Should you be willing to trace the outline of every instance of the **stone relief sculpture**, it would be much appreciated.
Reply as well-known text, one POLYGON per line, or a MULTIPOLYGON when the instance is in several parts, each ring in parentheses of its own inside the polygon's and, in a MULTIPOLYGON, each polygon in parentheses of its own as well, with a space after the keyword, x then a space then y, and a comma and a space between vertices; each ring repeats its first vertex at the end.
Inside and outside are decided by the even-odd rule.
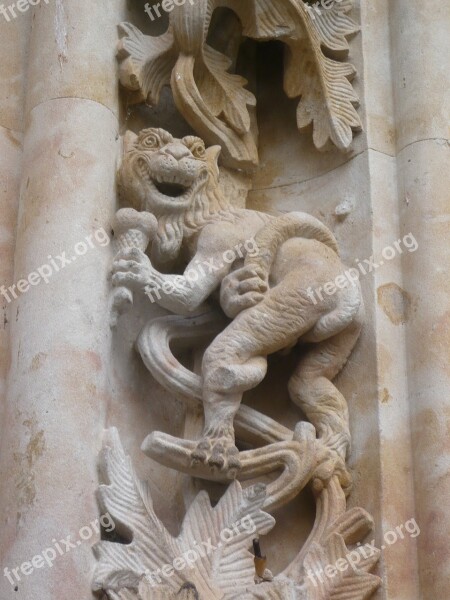
MULTIPOLYGON (((257 130, 252 118, 257 99, 245 87, 246 79, 228 70, 235 62, 239 44, 230 45, 235 49, 226 54, 215 50, 208 42, 208 35, 214 10, 221 7, 232 9, 239 18, 243 36, 261 41, 278 39, 286 45, 284 88, 289 97, 300 98, 297 114, 297 125, 301 129, 313 123, 313 137, 316 147, 322 149, 331 143, 343 150, 349 149, 353 136, 352 132, 361 129, 361 122, 355 109, 358 99, 349 81, 356 74, 353 66, 340 60, 349 50, 347 38, 359 29, 347 13, 352 9, 352 0, 340 0, 327 9, 317 12, 302 0, 193 0, 171 11, 169 28, 165 34, 155 38, 143 35, 137 28, 126 22, 120 28, 123 35, 119 48, 121 82, 127 88, 134 91, 137 101, 146 100, 157 105, 163 85, 171 84, 175 102, 180 112, 197 133, 209 144, 219 144, 222 148, 224 166, 245 169, 258 165, 257 130)), ((239 40, 240 30, 235 33, 239 40)))
POLYGON ((288 95, 301 97, 297 117, 299 128, 313 122, 315 146, 322 148, 330 140, 341 149, 347 148, 360 121, 353 105, 357 101, 348 79, 354 68, 329 57, 348 48, 346 38, 356 28, 347 15, 352 3, 346 0, 314 19, 307 4, 299 0, 245 2, 200 0, 173 9, 167 33, 157 38, 146 37, 130 24, 121 24, 120 58, 122 83, 139 97, 156 104, 162 86, 170 83, 178 109, 197 134, 177 139, 164 129, 148 128, 136 135, 129 133, 119 177, 122 194, 129 207, 118 211, 114 225, 119 250, 113 265, 112 326, 126 309, 131 309, 134 295, 146 296, 172 314, 147 322, 136 343, 147 369, 165 389, 190 405, 202 407, 205 428, 198 439, 180 439, 163 432, 151 432, 142 445, 143 451, 162 465, 201 479, 228 484, 225 492, 214 508, 206 492, 201 492, 189 507, 179 536, 173 539, 155 514, 148 485, 138 479, 114 429, 107 433, 101 461, 104 482, 99 491, 99 506, 110 513, 127 544, 104 540, 94 548, 98 560, 93 589, 104 591, 111 600, 188 598, 215 599, 368 599, 381 582, 372 572, 379 555, 366 556, 360 544, 374 523, 362 508, 345 508, 352 480, 346 464, 351 442, 347 402, 332 381, 346 363, 358 339, 363 321, 363 303, 359 284, 348 284, 318 303, 311 292, 334 280, 345 271, 334 234, 317 219, 300 211, 277 216, 237 207, 233 197, 224 193, 218 181, 221 167, 247 169, 258 162, 256 130, 249 107, 255 106, 255 99, 245 88, 245 80, 229 72, 234 57, 222 55, 206 42, 214 7, 231 7, 241 20, 244 35, 257 39, 279 39, 287 44, 285 87, 288 95), (267 533, 276 523, 270 513, 291 501, 309 484, 316 500, 316 521, 309 538, 289 567, 274 577, 260 557, 249 554, 253 540, 267 533), (297 345, 305 346, 299 364, 287 385, 292 401, 307 417, 292 430, 242 403, 243 394, 259 385, 266 376, 268 355, 289 351, 297 345), (335 576, 313 581, 308 575, 344 559, 350 550, 358 555, 358 568, 335 571, 335 576), (177 344, 202 353, 200 370, 190 371, 174 355, 177 344), (187 556, 196 544, 196 562, 175 568, 174 558, 187 556), (258 480, 269 473, 274 476, 267 486, 258 480), (201 548, 201 540, 209 540, 208 552, 201 548), (222 531, 235 532, 225 542, 222 531), (239 453, 237 440, 247 448, 239 453))

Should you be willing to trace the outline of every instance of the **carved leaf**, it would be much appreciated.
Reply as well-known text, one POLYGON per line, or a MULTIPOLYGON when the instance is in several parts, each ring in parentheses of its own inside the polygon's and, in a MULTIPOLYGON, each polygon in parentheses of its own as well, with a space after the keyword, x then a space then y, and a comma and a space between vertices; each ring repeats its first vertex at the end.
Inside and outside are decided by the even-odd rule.
POLYGON ((228 71, 232 63, 228 57, 205 44, 203 55, 203 60, 207 71, 199 83, 199 90, 215 117, 223 114, 229 125, 240 134, 248 133, 251 123, 247 105, 256 106, 256 97, 244 88, 247 82, 243 77, 229 73, 228 71))
POLYGON ((310 600, 304 594, 304 589, 290 581, 276 580, 271 583, 265 583, 257 585, 253 585, 250 589, 244 590, 240 590, 224 597, 224 600, 310 600))
POLYGON ((353 0, 342 0, 339 2, 334 2, 334 5, 327 9, 322 9, 319 14, 309 11, 310 19, 319 37, 321 44, 330 51, 341 51, 347 53, 349 48, 347 37, 352 35, 358 31, 359 27, 347 14, 352 10, 353 4, 353 0))
POLYGON ((237 13, 241 21, 244 35, 253 39, 264 40, 279 39, 287 45, 284 86, 288 96, 300 99, 297 115, 298 128, 303 128, 312 123, 314 144, 321 150, 331 142, 342 150, 348 149, 353 139, 353 131, 361 129, 361 122, 355 109, 358 99, 350 82, 355 73, 354 66, 339 61, 342 55, 348 51, 347 37, 357 31, 357 27, 347 14, 352 9, 352 0, 343 0, 317 12, 301 0, 197 0, 194 6, 189 3, 176 7, 170 14, 170 26, 168 32, 158 37, 145 36, 135 27, 126 23, 121 26, 123 36, 119 49, 121 64, 121 82, 129 89, 140 90, 144 98, 155 105, 158 101, 162 87, 170 82, 177 107, 188 122, 209 144, 220 144, 223 149, 223 161, 226 166, 247 169, 257 164, 256 132, 251 131, 251 118, 249 108, 255 106, 255 97, 245 88, 246 80, 230 71, 231 62, 228 57, 209 46, 206 42, 212 15, 215 8, 226 5, 237 13))
POLYGON ((158 104, 162 88, 170 83, 172 70, 176 61, 177 55, 174 50, 172 33, 170 29, 164 34, 158 37, 145 36, 133 25, 129 23, 122 23, 119 27, 122 37, 119 43, 118 56, 120 60, 120 82, 127 88, 133 90, 140 90, 144 98, 151 104, 158 104))
POLYGON ((263 534, 269 533, 276 521, 260 509, 265 499, 265 486, 256 486, 245 493, 237 481, 230 485, 229 489, 214 509, 211 508, 209 497, 206 493, 200 493, 187 512, 179 538, 183 543, 187 543, 191 540, 205 539, 205 535, 209 537, 212 544, 217 547, 217 551, 212 555, 208 555, 195 565, 206 573, 216 573, 215 582, 221 590, 228 593, 235 592, 236 587, 245 587, 253 582, 255 571, 253 558, 248 549, 256 532, 263 534), (225 528, 229 528, 235 525, 226 536, 229 541, 224 542, 220 536, 225 528))
POLYGON ((356 72, 352 64, 339 62, 325 55, 324 48, 332 52, 348 50, 347 36, 355 32, 358 28, 345 13, 351 8, 352 2, 348 0, 328 9, 321 9, 321 15, 315 15, 301 2, 292 1, 295 5, 305 36, 298 35, 285 41, 288 46, 286 60, 284 86, 289 97, 301 97, 297 112, 297 124, 300 129, 313 123, 313 138, 315 146, 319 149, 325 148, 330 141, 342 150, 348 150, 353 138, 353 130, 361 130, 361 121, 355 108, 358 104, 358 98, 350 82, 356 72))
MULTIPOLYGON (((154 571, 172 560, 170 556, 176 555, 176 546, 173 539, 159 520, 154 512, 148 487, 136 478, 129 457, 125 455, 116 429, 107 432, 103 450, 101 467, 105 478, 109 483, 99 487, 98 496, 99 504, 102 510, 109 513, 115 522, 117 532, 125 538, 133 538, 129 544, 123 544, 103 541, 94 546, 94 552, 98 561, 94 576, 93 589, 119 592, 125 588, 137 591, 140 581, 147 570, 154 571)), ((179 589, 183 582, 177 574, 173 578, 179 589)), ((125 600, 126 596, 118 594, 118 598, 125 600)))
MULTIPOLYGON (((330 536, 339 535, 347 545, 355 544, 362 541, 373 529, 373 518, 363 509, 359 507, 354 507, 338 517, 330 527, 327 533, 331 532, 330 536)), ((367 552, 364 547, 357 547, 351 551, 359 554, 358 565, 358 570, 368 573, 374 569, 380 557, 380 551, 376 548, 367 548, 367 552)))
POLYGON ((336 59, 349 50, 347 37, 355 33, 359 28, 347 14, 352 8, 353 0, 342 0, 327 8, 320 7, 319 13, 302 0, 275 1, 271 0, 252 0, 246 3, 231 0, 230 5, 241 18, 244 35, 254 39, 280 39, 288 46, 286 55, 285 72, 285 90, 289 97, 301 97, 296 119, 300 129, 314 123, 314 142, 317 148, 322 149, 330 141, 343 151, 349 148, 353 138, 353 130, 361 130, 361 123, 355 107, 358 103, 358 99, 349 80, 355 76, 355 68, 336 59), (324 50, 334 54, 335 59, 329 58, 324 50))
POLYGON ((373 529, 373 518, 363 509, 359 507, 354 507, 344 513, 334 521, 330 528, 331 532, 336 533, 342 536, 346 544, 354 544, 364 539, 373 529))
POLYGON ((244 89, 245 80, 224 70, 227 59, 218 53, 213 54, 207 51, 204 58, 188 56, 181 54, 172 73, 172 91, 177 108, 195 130, 207 143, 221 145, 224 164, 236 168, 251 168, 258 164, 258 155, 255 138, 250 131, 250 118, 246 104, 255 104, 252 94, 244 89), (230 103, 230 95, 234 95, 234 101, 230 103), (204 82, 209 81, 211 86, 204 82))
MULTIPOLYGON (((159 586, 158 588, 154 588, 144 581, 143 581, 139 589, 139 596, 141 600, 200 600, 196 587, 190 583, 184 584, 177 593, 176 593, 167 586, 159 586)), ((214 600, 215 596, 211 598, 214 600)))
POLYGON ((242 0, 226 0, 226 5, 230 7, 240 18, 243 28, 243 35, 251 39, 259 40, 278 39, 282 37, 291 35, 295 32, 296 24, 294 17, 294 12, 290 3, 291 0, 284 2, 277 0, 251 0, 247 2, 242 2, 242 0))
POLYGON ((309 593, 307 597, 313 600, 368 600, 380 584, 379 578, 366 572, 362 569, 353 569, 347 559, 349 553, 342 537, 337 534, 332 534, 324 545, 313 543, 304 561, 304 568, 308 575, 304 580, 309 593), (342 571, 335 567, 340 558, 346 562, 346 569, 342 571), (326 567, 331 567, 335 570, 327 574, 326 567))
MULTIPOLYGON (((259 594, 251 595, 259 587, 254 584, 254 559, 249 550, 254 536, 267 533, 275 524, 274 518, 261 510, 266 494, 264 485, 258 485, 243 491, 238 481, 233 482, 217 505, 212 507, 207 492, 201 492, 192 503, 185 517, 179 537, 172 537, 155 514, 148 486, 136 478, 129 457, 125 455, 116 430, 112 429, 107 433, 102 456, 102 471, 108 483, 100 486, 98 495, 101 509, 110 514, 116 525, 116 531, 127 539, 131 539, 130 544, 102 541, 93 547, 98 561, 94 576, 93 590, 104 590, 112 600, 171 600, 175 598, 190 600, 198 597, 213 600, 229 599, 243 596, 244 591, 249 594, 248 598, 260 598, 259 594), (159 571, 166 565, 172 565, 174 559, 186 557, 191 551, 191 561, 181 570, 171 569, 170 576, 166 577, 159 571)), ((286 583, 274 582, 267 598, 286 598, 276 591, 285 588, 286 583)))

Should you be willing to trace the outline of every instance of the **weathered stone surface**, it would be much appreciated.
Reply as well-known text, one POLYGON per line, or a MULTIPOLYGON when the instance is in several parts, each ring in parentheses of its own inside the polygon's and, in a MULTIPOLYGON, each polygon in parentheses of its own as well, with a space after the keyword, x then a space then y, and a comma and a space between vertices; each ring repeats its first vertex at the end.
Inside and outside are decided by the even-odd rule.
MULTIPOLYGON (((43 0, 9 22, 0 15, 0 80, 3 92, 0 108, 0 285, 13 285, 102 226, 110 238, 115 212, 127 200, 116 192, 115 179, 126 131, 161 126, 179 139, 193 134, 223 146, 219 190, 234 209, 245 207, 265 214, 305 212, 319 220, 336 238, 344 265, 368 269, 360 278, 366 321, 352 354, 333 383, 348 402, 352 449, 347 464, 354 486, 346 501, 335 477, 318 496, 301 489, 316 467, 321 448, 310 423, 294 428, 302 416, 291 401, 286 384, 301 356, 299 350, 271 358, 265 381, 248 392, 233 422, 237 437, 251 436, 252 444, 240 446, 241 473, 252 476, 261 468, 266 489, 261 512, 275 510, 276 528, 260 531, 265 570, 253 586, 251 556, 242 554, 251 598, 330 597, 329 588, 292 589, 291 581, 304 581, 304 569, 330 562, 348 546, 373 539, 383 558, 376 566, 377 552, 367 564, 384 582, 373 598, 391 600, 450 597, 449 525, 448 370, 449 306, 448 203, 448 49, 449 5, 441 0, 355 1, 323 2, 301 13, 312 17, 308 28, 294 13, 286 19, 286 2, 262 2, 258 13, 246 9, 258 3, 225 1, 240 14, 246 28, 226 9, 205 16, 206 0, 187 1, 181 12, 168 11, 152 21, 141 3, 43 0), (344 88, 343 105, 352 104, 343 138, 332 140, 349 151, 317 152, 327 136, 323 106, 305 114, 299 106, 309 110, 318 71, 301 69, 320 50, 311 48, 311 33, 322 26, 322 35, 341 45, 350 41, 350 52, 324 45, 323 56, 356 67, 357 75, 344 88), (134 80, 139 45, 121 49, 118 66, 116 40, 135 37, 147 47, 172 21, 178 45, 165 72, 169 85, 162 90, 159 104, 149 107, 134 103, 142 94, 134 80), (283 83, 283 44, 293 47, 294 68, 283 83), (217 59, 219 88, 206 75, 214 55, 217 59), (183 77, 195 81, 207 106, 196 105, 195 89, 183 77), (350 35, 349 16, 361 26, 361 35, 350 35), (206 52, 206 33, 198 26, 212 18, 206 52), (232 92, 236 112, 223 111, 232 92), (222 168, 226 161, 232 167, 245 166, 247 173, 222 168), (324 525, 309 538, 315 519, 324 525), (396 251, 392 259, 382 259, 389 246, 396 251), (315 126, 299 130, 314 115, 315 126), (117 23, 132 23, 118 34, 117 23), (360 123, 365 130, 352 138, 360 123), (368 268, 372 255, 378 268, 368 268), (229 62, 233 76, 224 75, 229 62)), ((196 351, 169 344, 169 338, 191 334, 193 321, 168 312, 135 290, 132 306, 110 330, 112 245, 94 247, 51 278, 8 302, 3 294, 0 324, 0 451, 1 568, 10 569, 0 581, 0 597, 39 600, 88 598, 96 562, 89 547, 100 538, 98 520, 88 540, 76 545, 80 529, 99 518, 95 501, 97 452, 103 447, 120 453, 129 480, 150 484, 144 514, 175 545, 190 538, 179 527, 214 513, 205 495, 215 504, 224 494, 228 472, 190 461, 203 430, 202 353, 227 322, 195 322, 204 337, 196 351), (190 403, 179 399, 178 388, 167 391, 159 374, 169 367, 198 395, 190 403), (51 546, 58 555, 53 565, 29 570, 27 563, 51 546), (61 555, 54 545, 71 534, 76 546, 61 555), (151 376, 135 346, 141 331, 140 350, 156 377, 151 376), (123 450, 114 435, 103 431, 118 427, 123 450), (197 519, 185 516, 190 506, 197 507, 197 519)), ((157 593, 163 598, 219 597, 223 579, 208 574, 194 584, 175 579, 157 593)), ((101 495, 117 509, 105 535, 120 543, 131 532, 117 510, 123 499, 122 478, 104 480, 101 495)), ((237 281, 229 279, 223 290, 223 306, 235 321, 237 281)), ((97 580, 114 600, 136 598, 134 590, 115 597, 108 569, 97 580)), ((162 254, 176 253, 177 236, 162 236, 162 254)), ((157 594, 144 578, 136 588, 143 599, 157 594)), ((366 573, 361 593, 371 594, 378 581, 366 573)), ((205 542, 214 527, 201 529, 205 542)), ((175 273, 168 264, 162 275, 175 273)))

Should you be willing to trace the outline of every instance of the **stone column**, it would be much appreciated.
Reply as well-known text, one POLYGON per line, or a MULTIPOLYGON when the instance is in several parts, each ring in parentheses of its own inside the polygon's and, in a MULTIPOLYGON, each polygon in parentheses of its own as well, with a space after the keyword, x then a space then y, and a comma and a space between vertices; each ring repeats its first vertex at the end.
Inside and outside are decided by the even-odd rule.
POLYGON ((110 342, 107 306, 109 286, 107 276, 112 250, 100 228, 107 232, 116 203, 114 179, 119 154, 117 77, 115 56, 116 24, 122 20, 124 2, 79 0, 75 3, 56 0, 38 5, 33 13, 28 68, 23 166, 15 259, 14 281, 27 280, 14 302, 11 359, 2 441, 0 506, 3 518, 0 541, 2 564, 10 569, 10 576, 0 577, 0 597, 39 600, 63 597, 72 600, 89 599, 91 573, 94 561, 90 547, 98 537, 98 526, 91 524, 97 516, 95 493, 97 485, 96 461, 108 407, 108 373, 110 342), (58 259, 64 252, 68 262, 58 259), (59 541, 68 540, 74 547, 59 541))
POLYGON ((450 23, 450 4, 437 0, 424 3, 417 0, 400 0, 391 4, 392 43, 394 72, 393 77, 396 107, 397 139, 397 159, 399 190, 400 222, 403 234, 412 232, 419 243, 418 251, 404 256, 403 273, 405 293, 403 298, 407 332, 406 338, 409 398, 412 409, 412 428, 416 513, 422 534, 417 538, 421 597, 426 598, 450 598, 450 552, 448 544, 450 537, 450 474, 450 314, 449 310, 450 284, 450 209, 448 175, 450 163, 450 146, 449 137, 450 76, 447 59, 450 49, 448 30, 450 23))
MULTIPOLYGON (((23 18, 8 22, 4 17, 0 17, 0 81, 2 92, 0 103, 0 155, 2 159, 0 165, 0 212, 1 216, 0 231, 0 286, 9 286, 13 280, 14 248, 18 206, 23 135, 23 106, 24 102, 25 58, 30 20, 23 14, 23 18)), ((6 376, 9 365, 9 327, 13 313, 12 307, 5 295, 0 295, 0 431, 5 404, 6 376)))
MULTIPOLYGON (((374 262, 379 266, 374 272, 373 300, 375 309, 372 334, 376 342, 377 399, 380 477, 378 495, 380 502, 380 519, 377 523, 377 546, 383 549, 379 572, 383 579, 383 589, 376 597, 400 600, 419 600, 417 556, 417 539, 405 535, 392 544, 385 543, 384 536, 389 532, 393 532, 416 516, 412 470, 412 451, 405 340, 406 334, 402 257, 409 252, 403 241, 404 232, 399 218, 395 123, 395 109, 392 88, 393 69, 390 39, 390 0, 384 0, 374 3, 369 0, 361 0, 361 20, 364 63, 364 99, 367 113, 365 126, 368 139, 368 173, 371 208, 373 218, 372 231, 374 262)), ((366 465, 373 465, 377 459, 373 444, 369 444, 366 465)), ((366 481, 371 468, 363 472, 366 481)), ((365 425, 362 429, 365 436, 365 425)))

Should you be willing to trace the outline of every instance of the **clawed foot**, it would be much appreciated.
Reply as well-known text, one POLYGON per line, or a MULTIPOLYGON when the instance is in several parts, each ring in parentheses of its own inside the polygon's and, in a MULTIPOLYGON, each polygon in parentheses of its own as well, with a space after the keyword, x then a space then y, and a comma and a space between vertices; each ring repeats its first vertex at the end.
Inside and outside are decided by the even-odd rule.
POLYGON ((337 477, 346 496, 347 496, 351 489, 352 485, 352 477, 346 465, 345 461, 340 454, 333 450, 327 448, 323 456, 316 469, 312 480, 313 484, 313 488, 316 493, 320 493, 330 482, 335 475, 337 477))
POLYGON ((234 437, 221 433, 212 437, 206 436, 200 441, 191 455, 191 463, 193 467, 203 464, 208 465, 211 469, 221 471, 226 473, 229 479, 235 479, 241 467, 239 459, 239 452, 234 443, 234 437))

